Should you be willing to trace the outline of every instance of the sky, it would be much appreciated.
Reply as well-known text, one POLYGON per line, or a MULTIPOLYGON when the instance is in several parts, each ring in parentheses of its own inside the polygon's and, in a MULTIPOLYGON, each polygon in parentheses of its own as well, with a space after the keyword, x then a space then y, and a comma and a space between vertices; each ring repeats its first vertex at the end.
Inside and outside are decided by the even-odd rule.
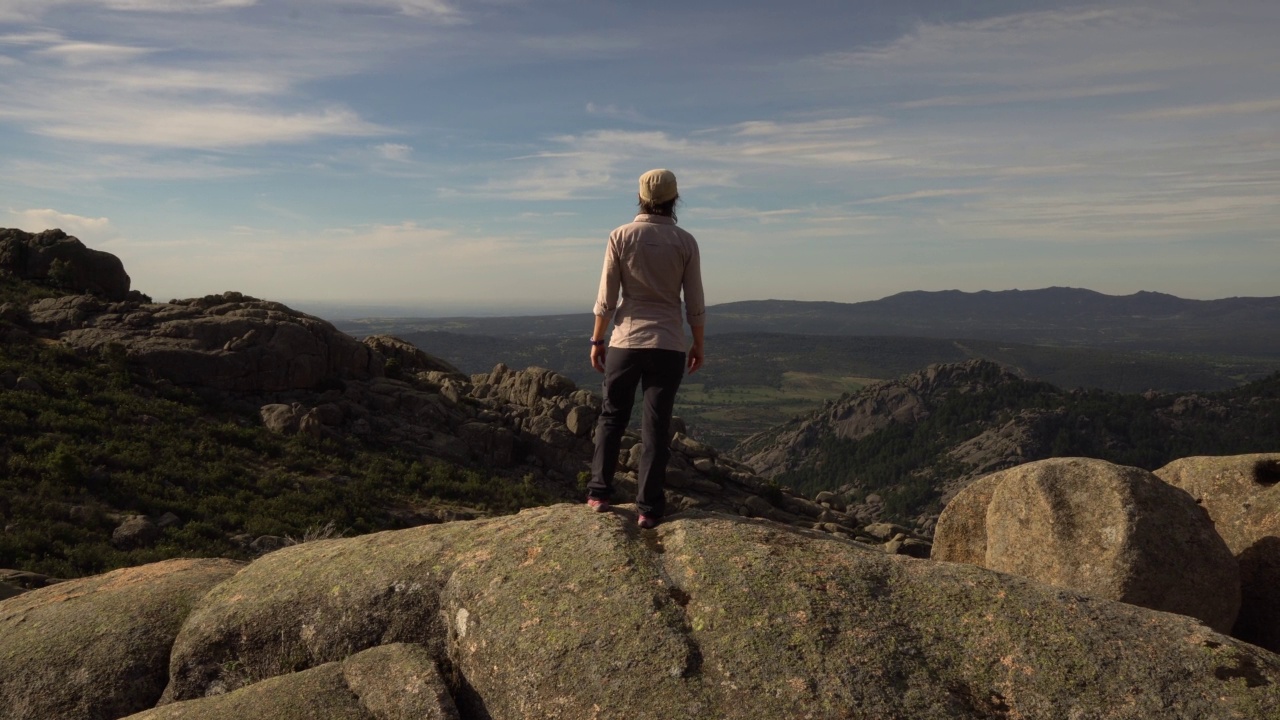
POLYGON ((606 237, 635 213, 636 178, 649 168, 669 167, 680 182, 679 221, 699 239, 708 304, 754 299, 863 301, 911 290, 1001 290, 1070 285, 1116 295, 1151 290, 1199 299, 1280 294, 1280 4, 1272 0, 1058 2, 1051 0, 653 0, 0 0, 0 226, 36 231, 55 226, 121 258, 137 289, 161 301, 233 290, 335 314, 522 314, 590 310, 595 296, 606 237))

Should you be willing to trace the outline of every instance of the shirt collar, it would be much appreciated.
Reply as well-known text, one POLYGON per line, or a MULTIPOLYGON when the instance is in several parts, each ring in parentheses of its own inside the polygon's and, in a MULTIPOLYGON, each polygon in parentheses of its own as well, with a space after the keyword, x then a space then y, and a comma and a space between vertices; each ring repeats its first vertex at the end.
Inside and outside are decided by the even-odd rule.
POLYGON ((673 225, 676 223, 675 219, 668 216, 653 214, 642 214, 644 213, 636 215, 634 222, 642 222, 658 224, 668 224, 673 225))

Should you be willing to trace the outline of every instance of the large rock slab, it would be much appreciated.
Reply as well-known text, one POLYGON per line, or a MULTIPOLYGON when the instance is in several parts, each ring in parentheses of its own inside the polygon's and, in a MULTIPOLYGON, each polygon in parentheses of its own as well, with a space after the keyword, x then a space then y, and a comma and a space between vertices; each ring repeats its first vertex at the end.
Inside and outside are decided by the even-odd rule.
POLYGON ((1239 608, 1239 567, 1207 515, 1188 494, 1165 483, 1147 471, 1087 458, 1057 458, 1030 463, 992 474, 959 494, 941 515, 935 533, 934 559, 969 563, 1106 598, 1195 617, 1224 633, 1232 628, 1239 608))
POLYGON ((5 720, 103 720, 112 719, 154 706, 166 684, 169 650, 188 611, 210 588, 234 574, 243 564, 225 560, 173 560, 140 567, 119 570, 98 576, 62 582, 0 602, 0 719, 5 720))
POLYGON ((1105 600, 972 566, 888 556, 827 535, 711 513, 682 512, 652 531, 638 531, 629 507, 598 515, 577 504, 526 510, 519 515, 298 545, 263 557, 204 597, 191 614, 175 646, 169 700, 194 699, 316 669, 385 642, 416 642, 436 659, 463 718, 750 718, 797 717, 911 718, 1208 718, 1280 716, 1280 657, 1212 631, 1192 618, 1105 600))
POLYGON ((1280 651, 1280 453, 1219 457, 1190 457, 1177 460, 1154 472, 1159 478, 1186 491, 1207 511, 1220 535, 1237 558, 1240 566, 1242 602, 1239 616, 1232 635, 1275 651, 1280 651))
POLYGON ((431 652, 417 645, 391 644, 364 651, 339 662, 325 664, 313 669, 274 677, 229 693, 168 705, 131 716, 129 720, 313 720, 320 717, 329 720, 458 720, 457 709, 431 652))

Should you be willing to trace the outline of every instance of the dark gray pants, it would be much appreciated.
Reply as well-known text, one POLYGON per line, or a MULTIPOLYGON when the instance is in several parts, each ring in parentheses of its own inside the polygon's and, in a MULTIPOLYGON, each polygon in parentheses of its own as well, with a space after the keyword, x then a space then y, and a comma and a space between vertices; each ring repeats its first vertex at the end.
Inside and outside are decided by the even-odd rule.
POLYGON ((676 394, 684 374, 685 353, 671 350, 610 348, 606 356, 602 411, 597 426, 591 480, 588 485, 589 497, 610 499, 622 438, 627 428, 634 402, 637 385, 643 389, 642 450, 638 471, 637 509, 644 515, 661 518, 665 511, 665 472, 670 453, 671 434, 670 425, 676 394))

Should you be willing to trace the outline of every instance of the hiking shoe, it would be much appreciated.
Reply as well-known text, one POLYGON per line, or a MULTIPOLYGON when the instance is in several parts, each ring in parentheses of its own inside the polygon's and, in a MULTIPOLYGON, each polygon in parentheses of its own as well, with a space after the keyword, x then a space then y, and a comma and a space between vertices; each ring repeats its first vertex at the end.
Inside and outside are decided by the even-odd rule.
POLYGON ((637 525, 642 529, 653 529, 659 522, 659 518, 653 516, 641 514, 638 519, 637 525))
POLYGON ((610 508, 610 504, 608 500, 590 497, 587 500, 587 505, 596 512, 607 512, 610 508))

